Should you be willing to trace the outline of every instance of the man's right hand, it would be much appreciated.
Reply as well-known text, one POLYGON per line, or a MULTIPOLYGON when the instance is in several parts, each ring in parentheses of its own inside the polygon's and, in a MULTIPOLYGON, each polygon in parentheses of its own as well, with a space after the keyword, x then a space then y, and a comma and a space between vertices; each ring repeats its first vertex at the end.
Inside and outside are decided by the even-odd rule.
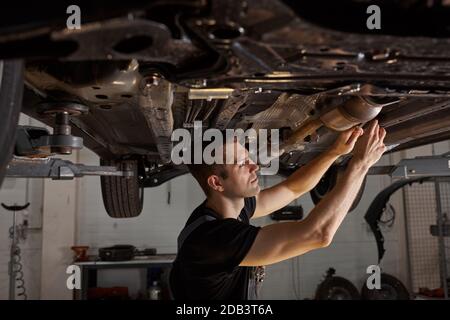
POLYGON ((359 164, 363 165, 368 168, 375 164, 381 157, 386 150, 386 146, 384 144, 384 139, 386 135, 385 129, 380 127, 376 119, 370 122, 368 126, 364 131, 364 133, 357 141, 353 150, 353 157, 352 161, 359 164))

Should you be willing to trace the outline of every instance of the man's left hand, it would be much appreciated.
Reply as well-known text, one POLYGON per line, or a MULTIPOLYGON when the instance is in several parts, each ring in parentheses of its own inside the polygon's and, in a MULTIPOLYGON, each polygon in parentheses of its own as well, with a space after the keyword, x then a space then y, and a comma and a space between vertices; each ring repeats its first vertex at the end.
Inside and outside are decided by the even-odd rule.
POLYGON ((352 128, 347 130, 339 134, 336 140, 330 148, 329 152, 337 157, 343 155, 350 153, 353 149, 357 140, 364 132, 363 128, 357 127, 352 128))

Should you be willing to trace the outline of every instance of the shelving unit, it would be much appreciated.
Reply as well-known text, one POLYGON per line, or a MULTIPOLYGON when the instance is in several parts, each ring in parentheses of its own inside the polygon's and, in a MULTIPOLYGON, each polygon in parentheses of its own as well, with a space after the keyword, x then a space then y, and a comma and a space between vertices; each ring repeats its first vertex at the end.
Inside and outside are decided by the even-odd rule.
POLYGON ((97 286, 97 271, 101 269, 124 269, 128 268, 139 269, 146 269, 148 274, 149 269, 156 268, 170 268, 177 255, 171 254, 159 254, 154 256, 148 256, 144 258, 137 257, 132 260, 124 261, 97 261, 75 262, 74 264, 80 267, 81 271, 81 290, 74 290, 74 299, 79 300, 86 300, 87 298, 88 289, 97 286))

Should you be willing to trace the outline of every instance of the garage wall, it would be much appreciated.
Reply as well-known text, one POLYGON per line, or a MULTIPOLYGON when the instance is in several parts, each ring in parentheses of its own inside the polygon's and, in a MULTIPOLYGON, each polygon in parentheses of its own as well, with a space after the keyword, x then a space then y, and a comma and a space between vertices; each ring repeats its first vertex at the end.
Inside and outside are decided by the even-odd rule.
MULTIPOLYGON (((43 182, 43 179, 18 179, 6 178, 0 190, 0 203, 4 203, 7 205, 23 205, 27 202, 31 203, 27 210, 17 213, 16 218, 17 224, 21 223, 27 218, 29 226, 26 239, 20 241, 19 246, 21 250, 21 263, 22 261, 26 292, 29 299, 40 299, 41 277, 42 231, 43 182)), ((11 240, 9 237, 9 230, 12 225, 13 217, 13 213, 0 206, 0 299, 8 299, 9 295, 9 287, 8 264, 10 257, 10 250, 11 240)), ((31 119, 25 115, 21 114, 19 122, 22 125, 36 125, 40 122, 31 119)), ((17 289, 16 294, 22 290, 17 289)), ((17 299, 22 299, 22 297, 17 297, 17 299)))
MULTIPOLYGON (((26 239, 20 241, 19 246, 21 250, 21 260, 23 268, 25 282, 26 292, 29 299, 39 299, 40 293, 41 252, 42 245, 41 220, 42 199, 41 197, 42 181, 34 181, 26 179, 6 179, 3 184, 0 194, 0 203, 23 205, 27 202, 26 195, 27 187, 29 191, 29 196, 28 200, 31 204, 28 210, 17 213, 16 218, 17 224, 22 223, 25 218, 29 220, 29 228, 26 239), (23 216, 26 211, 27 215, 23 216)), ((13 217, 13 213, 0 206, 0 299, 8 299, 9 289, 8 263, 10 259, 10 250, 11 240, 9 237, 9 230, 12 225, 13 217)), ((17 289, 17 293, 21 291, 17 289)))

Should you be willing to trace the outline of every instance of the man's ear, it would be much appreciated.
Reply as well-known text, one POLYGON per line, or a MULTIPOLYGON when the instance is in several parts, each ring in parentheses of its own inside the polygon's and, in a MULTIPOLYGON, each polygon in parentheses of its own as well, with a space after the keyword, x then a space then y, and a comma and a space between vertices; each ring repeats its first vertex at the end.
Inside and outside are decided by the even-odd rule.
POLYGON ((221 182, 219 177, 216 175, 210 175, 207 180, 208 185, 214 190, 219 192, 223 192, 224 190, 224 188, 221 182))

